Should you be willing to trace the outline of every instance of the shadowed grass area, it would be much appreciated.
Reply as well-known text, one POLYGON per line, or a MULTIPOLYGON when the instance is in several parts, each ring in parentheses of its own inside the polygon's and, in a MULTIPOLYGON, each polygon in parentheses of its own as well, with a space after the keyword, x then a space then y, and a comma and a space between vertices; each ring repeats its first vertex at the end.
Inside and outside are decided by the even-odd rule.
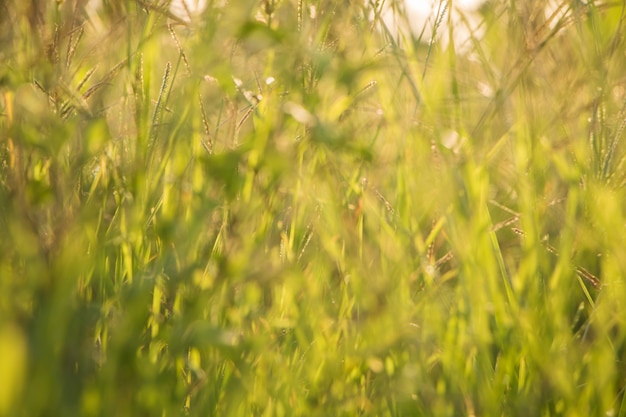
MULTIPOLYGON (((562 2, 547 16, 540 1, 490 1, 482 7, 484 36, 461 54, 454 47, 389 36, 368 5, 356 2, 255 1, 213 2, 188 24, 172 15, 161 1, 103 1, 97 10, 84 1, 0 3, 0 376, 0 415, 382 416, 533 415, 625 416, 626 293, 624 128, 626 117, 624 6, 621 2, 562 2)), ((444 15, 437 30, 448 30, 444 15)))

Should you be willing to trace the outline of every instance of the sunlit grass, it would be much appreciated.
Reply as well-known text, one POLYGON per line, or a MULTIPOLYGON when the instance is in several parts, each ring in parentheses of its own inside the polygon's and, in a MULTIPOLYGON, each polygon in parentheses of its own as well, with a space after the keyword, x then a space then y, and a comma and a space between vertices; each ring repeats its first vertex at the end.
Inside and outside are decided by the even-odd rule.
MULTIPOLYGON (((98 10, 74 1, 0 5, 0 372, 8 389, 0 390, 0 415, 334 415, 403 416, 426 415, 623 415, 626 314, 624 214, 625 150, 622 141, 626 111, 623 5, 618 2, 566 2, 546 15, 540 2, 490 1, 480 9, 482 39, 469 39, 469 50, 387 31, 364 2, 287 1, 275 2, 209 2, 202 14, 187 20, 171 15, 168 5, 142 1, 104 2, 98 10)), ((450 30, 444 18, 435 30, 450 30)))

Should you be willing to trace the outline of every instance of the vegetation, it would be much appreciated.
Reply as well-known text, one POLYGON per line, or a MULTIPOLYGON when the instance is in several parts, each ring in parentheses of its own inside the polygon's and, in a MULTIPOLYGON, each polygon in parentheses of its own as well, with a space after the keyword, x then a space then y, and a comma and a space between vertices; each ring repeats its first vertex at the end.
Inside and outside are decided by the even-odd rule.
MULTIPOLYGON (((0 2, 0 392, 1 416, 420 416, 626 416, 626 194, 626 148, 622 140, 626 123, 626 46, 623 2, 559 1, 554 13, 543 14, 544 1, 491 1, 482 7, 484 36, 464 51, 414 38, 389 36, 370 4, 343 1, 239 0, 225 5, 213 3, 190 23, 169 13, 167 3, 144 0, 106 1, 96 10, 83 0, 0 2)), ((451 31, 442 15, 436 29, 451 31)))

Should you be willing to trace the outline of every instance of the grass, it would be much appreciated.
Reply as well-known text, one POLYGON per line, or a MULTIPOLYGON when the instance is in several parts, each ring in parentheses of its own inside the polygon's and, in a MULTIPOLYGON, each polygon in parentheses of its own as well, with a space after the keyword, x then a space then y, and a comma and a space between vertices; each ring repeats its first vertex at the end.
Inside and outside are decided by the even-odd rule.
MULTIPOLYGON (((626 111, 624 6, 619 2, 562 2, 558 13, 543 19, 539 2, 491 1, 482 8, 485 34, 465 53, 374 29, 363 3, 324 1, 237 1, 223 7, 212 1, 200 19, 188 25, 168 16, 166 4, 144 1, 106 2, 96 14, 87 15, 81 1, 3 3, 0 7, 0 372, 0 415, 381 416, 558 416, 626 416, 625 210, 626 149, 622 141, 626 111)), ((437 30, 447 30, 443 16, 437 30)))

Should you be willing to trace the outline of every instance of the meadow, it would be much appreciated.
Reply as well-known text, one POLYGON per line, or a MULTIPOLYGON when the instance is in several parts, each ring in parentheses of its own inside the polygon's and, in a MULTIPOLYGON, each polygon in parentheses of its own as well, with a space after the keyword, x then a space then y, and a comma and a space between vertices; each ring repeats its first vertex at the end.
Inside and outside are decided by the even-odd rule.
POLYGON ((490 0, 477 11, 481 39, 468 33, 463 46, 454 35, 466 19, 450 26, 454 1, 444 2, 426 30, 399 31, 387 26, 379 2, 311 0, 207 0, 205 10, 191 17, 174 14, 165 0, 102 0, 98 6, 83 0, 0 1, 0 416, 626 416, 626 145, 626 5, 620 1, 555 1, 548 12, 540 0, 490 0))

